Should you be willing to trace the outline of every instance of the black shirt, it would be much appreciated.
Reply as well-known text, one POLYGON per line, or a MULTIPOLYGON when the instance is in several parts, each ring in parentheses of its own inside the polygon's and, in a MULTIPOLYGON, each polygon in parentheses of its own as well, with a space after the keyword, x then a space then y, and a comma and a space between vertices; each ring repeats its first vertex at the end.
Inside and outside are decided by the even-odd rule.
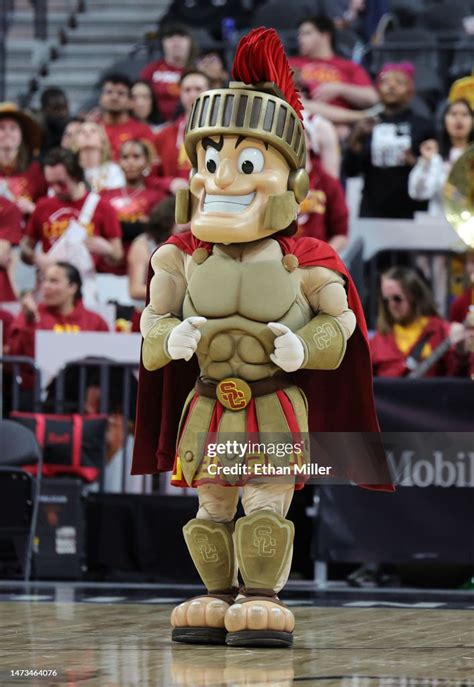
POLYGON ((415 114, 409 108, 390 116, 384 113, 379 116, 379 122, 374 127, 372 132, 363 141, 362 153, 347 151, 344 161, 344 171, 347 177, 362 174, 364 181, 359 217, 402 218, 413 218, 414 212, 427 210, 427 203, 416 201, 410 198, 408 192, 408 178, 412 167, 405 162, 405 151, 410 148, 416 157, 419 153, 420 142, 435 137, 434 128, 430 121, 415 114))

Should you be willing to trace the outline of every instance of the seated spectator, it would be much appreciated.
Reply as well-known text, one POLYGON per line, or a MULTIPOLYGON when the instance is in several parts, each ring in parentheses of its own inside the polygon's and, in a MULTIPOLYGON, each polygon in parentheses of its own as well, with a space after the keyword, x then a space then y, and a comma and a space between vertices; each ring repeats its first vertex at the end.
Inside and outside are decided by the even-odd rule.
POLYGON ((299 23, 298 36, 299 56, 289 58, 290 65, 295 72, 295 77, 302 91, 305 110, 310 114, 321 114, 335 124, 347 124, 356 120, 360 115, 353 116, 352 111, 363 110, 372 106, 378 101, 378 96, 369 76, 364 69, 350 60, 337 56, 334 50, 336 29, 333 21, 325 16, 321 15, 304 19, 299 23))
POLYGON ((69 121, 64 130, 60 145, 64 149, 69 150, 73 152, 76 150, 75 138, 78 131, 80 127, 84 122, 84 118, 76 117, 78 118, 73 118, 69 121))
POLYGON ((422 362, 426 360, 447 338, 451 341, 451 348, 426 372, 426 376, 463 376, 466 372, 467 359, 461 345, 466 335, 463 327, 458 323, 449 323, 438 316, 432 295, 426 284, 415 271, 404 267, 393 267, 383 274, 381 278, 379 310, 376 335, 370 340, 370 345, 374 375, 388 377, 405 377, 422 362))
MULTIPOLYGON (((26 263, 35 265, 43 272, 49 264, 57 259, 48 253, 58 239, 70 228, 73 221, 83 226, 88 235, 83 244, 92 255, 98 271, 108 272, 109 268, 120 264, 123 254, 120 225, 113 210, 107 201, 98 195, 88 191, 85 181, 84 173, 73 153, 60 149, 51 150, 45 160, 45 173, 46 179, 54 195, 40 200, 28 223, 26 233, 21 243, 21 257, 26 263), (35 246, 39 241, 42 245, 43 253, 35 253, 35 246)), ((75 262, 75 251, 71 249, 69 261, 75 262)))
POLYGON ((131 245, 127 260, 127 268, 129 279, 129 290, 131 298, 144 302, 146 295, 146 281, 149 262, 152 254, 159 244, 163 243, 173 233, 175 226, 175 200, 172 196, 163 200, 155 207, 151 213, 148 225, 144 232, 136 238, 131 245))
POLYGON ((184 132, 187 120, 192 108, 194 101, 198 95, 210 88, 209 79, 204 73, 195 70, 184 73, 180 80, 180 101, 185 113, 175 121, 162 129, 155 137, 155 146, 158 157, 158 171, 159 175, 166 178, 170 190, 173 194, 180 188, 187 186, 191 165, 184 147, 184 132), (184 185, 182 180, 187 180, 184 185))
POLYGON ((42 138, 40 154, 40 158, 44 160, 44 157, 50 149, 60 146, 65 128, 69 121, 69 105, 67 97, 65 93, 62 89, 55 87, 49 87, 42 92, 40 99, 41 108, 37 115, 37 118, 42 130, 42 138))
POLYGON ((110 73, 102 80, 99 104, 102 113, 98 123, 104 127, 110 143, 113 160, 118 160, 122 143, 130 139, 143 139, 153 142, 153 133, 148 125, 130 116, 129 112, 131 108, 131 89, 132 83, 126 75, 115 73, 110 73))
POLYGON ((326 172, 322 165, 322 161, 315 155, 307 154, 306 168, 310 182, 308 195, 300 205, 298 217, 298 235, 309 236, 328 242, 337 252, 342 251, 347 244, 348 224, 348 210, 343 190, 339 181, 326 172))
POLYGON ((131 242, 146 229, 151 211, 164 197, 164 192, 157 188, 147 186, 145 174, 150 170, 153 154, 150 148, 145 142, 137 140, 129 140, 122 145, 120 157, 120 166, 126 180, 126 186, 120 189, 105 191, 102 195, 112 206, 121 225, 123 242, 125 254, 121 274, 126 274, 126 258, 131 242))
MULTIPOLYGON (((35 331, 40 330, 50 330, 60 333, 75 333, 81 331, 110 331, 107 325, 100 315, 85 308, 82 301, 82 280, 79 272, 73 265, 63 262, 49 264, 45 271, 40 294, 42 301, 37 303, 32 293, 25 294, 21 301, 21 313, 12 321, 8 343, 10 355, 23 355, 35 359, 35 331)), ((31 388, 33 384, 33 378, 31 374, 22 373, 24 388, 31 388)))
POLYGON ((307 135, 307 150, 318 157, 325 172, 337 179, 340 177, 341 154, 339 141, 335 127, 330 121, 320 115, 304 116, 304 124, 307 135))
POLYGON ((13 103, 1 103, 0 108, 0 194, 16 204, 23 215, 29 215, 34 210, 36 201, 46 193, 46 185, 41 167, 38 162, 33 160, 33 156, 38 153, 41 141, 41 129, 34 119, 20 110, 13 103))
POLYGON ((158 108, 154 92, 150 82, 143 80, 138 80, 133 83, 131 90, 132 110, 133 116, 138 120, 148 125, 154 134, 161 128, 165 121, 158 108))
POLYGON ((17 296, 14 279, 14 262, 11 247, 19 244, 22 236, 23 224, 23 219, 21 213, 16 205, 0 195, 0 302, 17 301, 17 296))
POLYGON ((384 110, 377 118, 367 118, 356 124, 348 140, 348 146, 344 160, 344 171, 347 176, 355 176, 362 175, 364 182, 359 216, 363 217, 386 218, 413 218, 415 212, 425 210, 426 204, 409 198, 408 189, 408 178, 416 159, 421 142, 434 136, 431 122, 414 114, 409 105, 414 93, 414 69, 410 63, 386 64, 378 75, 377 84, 384 110))
POLYGON ((458 100, 448 104, 443 114, 441 134, 439 140, 431 139, 424 141, 420 146, 421 155, 409 175, 409 194, 412 199, 429 202, 428 208, 431 215, 443 215, 442 198, 442 191, 452 166, 467 148, 474 139, 474 124, 473 113, 468 102, 464 100, 458 100))
POLYGON ((163 23, 159 38, 163 57, 147 65, 140 73, 140 79, 151 82, 159 111, 166 121, 170 121, 175 117, 179 102, 180 92, 179 83, 183 72, 193 66, 197 50, 190 30, 184 24, 167 24, 163 23))
MULTIPOLYGON (((464 323, 469 314, 474 312, 474 250, 469 250, 466 254, 465 276, 466 276, 466 290, 452 302, 449 311, 449 321, 456 322, 464 323)), ((474 326, 473 322, 470 326, 474 326)))
POLYGON ((197 60, 197 69, 208 77, 211 89, 223 88, 227 86, 229 81, 229 75, 225 65, 224 55, 219 50, 213 50, 202 53, 197 60))
POLYGON ((79 163, 85 174, 85 178, 91 189, 99 193, 104 190, 121 188, 125 186, 125 176, 119 165, 111 161, 111 154, 109 141, 103 127, 93 122, 86 122, 80 124, 76 132, 73 143, 74 149, 78 156, 79 163))

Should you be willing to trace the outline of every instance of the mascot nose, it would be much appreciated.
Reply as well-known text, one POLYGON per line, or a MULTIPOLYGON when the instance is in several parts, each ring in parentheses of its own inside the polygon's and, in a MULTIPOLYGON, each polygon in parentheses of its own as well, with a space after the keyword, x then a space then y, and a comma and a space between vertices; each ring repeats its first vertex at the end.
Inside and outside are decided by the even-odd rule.
POLYGON ((215 177, 215 182, 218 187, 223 189, 227 187, 232 184, 234 180, 236 175, 234 166, 231 160, 225 159, 220 162, 215 177))

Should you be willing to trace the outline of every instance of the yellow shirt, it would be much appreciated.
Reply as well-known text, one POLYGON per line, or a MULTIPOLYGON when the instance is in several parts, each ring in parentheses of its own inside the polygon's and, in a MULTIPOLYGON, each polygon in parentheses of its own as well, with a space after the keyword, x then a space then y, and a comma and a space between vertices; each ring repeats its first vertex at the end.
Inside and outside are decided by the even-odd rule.
MULTIPOLYGON (((428 322, 428 317, 422 317, 407 325, 394 324, 393 329, 394 338, 398 349, 406 356, 412 348, 413 348, 423 332, 428 322)), ((426 358, 431 354, 432 349, 429 343, 426 343, 423 348, 421 358, 426 358)))

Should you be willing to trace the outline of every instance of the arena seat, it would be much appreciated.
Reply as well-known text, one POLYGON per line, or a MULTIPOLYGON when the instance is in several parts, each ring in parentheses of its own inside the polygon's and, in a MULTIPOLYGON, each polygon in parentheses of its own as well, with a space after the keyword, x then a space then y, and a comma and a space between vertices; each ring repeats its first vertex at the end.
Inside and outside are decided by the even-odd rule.
POLYGON ((473 68, 474 60, 474 35, 467 35, 454 44, 454 55, 448 72, 449 78, 453 81, 464 76, 470 75, 473 68))
POLYGON ((19 567, 26 581, 30 578, 35 533, 40 495, 42 452, 32 431, 13 420, 0 420, 0 444, 2 448, 0 460, 0 570, 5 569, 11 573, 12 569, 19 567), (39 468, 36 478, 23 470, 22 465, 38 464, 39 468))
POLYGON ((438 3, 438 2, 431 3, 425 6, 419 18, 419 22, 428 30, 433 31, 462 30, 463 26, 463 19, 472 13, 471 3, 467 0, 449 0, 449 2, 438 3))

